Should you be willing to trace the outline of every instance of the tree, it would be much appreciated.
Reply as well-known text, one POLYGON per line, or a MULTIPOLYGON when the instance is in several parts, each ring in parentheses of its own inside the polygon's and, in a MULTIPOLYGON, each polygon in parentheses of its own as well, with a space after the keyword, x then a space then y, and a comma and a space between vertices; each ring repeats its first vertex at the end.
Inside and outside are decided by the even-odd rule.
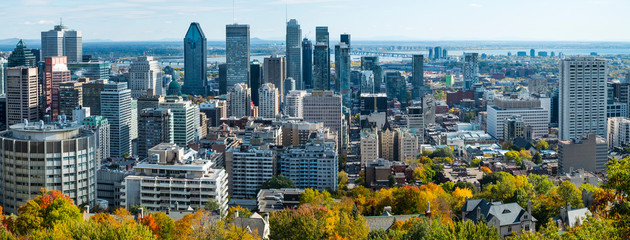
POLYGON ((236 207, 231 207, 228 209, 228 213, 226 217, 227 222, 228 221, 232 221, 235 217, 236 219, 237 212, 239 217, 246 218, 250 217, 252 214, 252 212, 248 209, 244 208, 240 206, 234 206, 236 207))
POLYGON ((209 199, 204 205, 204 210, 209 211, 215 211, 220 210, 220 205, 217 201, 213 199, 209 199))
POLYGON ((482 161, 476 158, 475 158, 473 159, 472 159, 469 166, 472 167, 476 167, 480 166, 481 162, 482 161))
POLYGON ((506 153, 505 154, 505 159, 508 161, 513 161, 518 165, 520 165, 521 161, 520 153, 516 151, 511 150, 506 153))
POLYGON ((563 181, 557 189, 557 192, 559 196, 561 201, 563 202, 565 206, 569 206, 569 205, 574 208, 581 208, 584 206, 582 202, 581 196, 581 192, 574 184, 569 181, 563 181))
POLYGON ((329 192, 325 191, 321 191, 321 192, 316 189, 310 188, 306 188, 300 195, 300 204, 322 205, 329 206, 334 202, 334 200, 329 192))
POLYGON ((293 181, 287 177, 283 175, 278 175, 271 178, 261 185, 261 189, 271 189, 290 188, 295 188, 295 185, 293 181))
POLYGON ((338 174, 338 188, 342 190, 348 190, 347 185, 349 181, 348 174, 344 171, 340 171, 338 174))
POLYGON ((388 183, 389 187, 394 187, 397 183, 396 179, 394 175, 389 175, 388 178, 388 183))
POLYGON ((540 151, 541 150, 547 150, 549 148, 549 144, 544 140, 541 140, 536 143, 536 149, 540 151))
POLYGON ((158 239, 170 240, 175 238, 178 236, 173 235, 174 229, 175 229, 175 225, 173 219, 172 219, 164 213, 162 212, 156 212, 158 213, 153 213, 150 215, 154 220, 155 224, 158 226, 157 231, 156 233, 154 230, 154 234, 158 237, 158 239))
POLYGON ((433 159, 434 158, 438 157, 445 158, 454 158, 453 152, 451 148, 449 147, 445 147, 437 149, 430 154, 429 157, 433 159))
POLYGON ((536 164, 541 164, 543 161, 541 156, 539 152, 536 152, 533 156, 532 161, 536 164))
POLYGON ((27 234, 34 230, 44 228, 51 228, 56 224, 62 222, 70 222, 79 221, 81 218, 81 212, 79 209, 68 196, 63 194, 58 190, 53 190, 47 191, 42 188, 42 193, 19 208, 18 211, 19 215, 16 221, 16 226, 19 234, 27 234))

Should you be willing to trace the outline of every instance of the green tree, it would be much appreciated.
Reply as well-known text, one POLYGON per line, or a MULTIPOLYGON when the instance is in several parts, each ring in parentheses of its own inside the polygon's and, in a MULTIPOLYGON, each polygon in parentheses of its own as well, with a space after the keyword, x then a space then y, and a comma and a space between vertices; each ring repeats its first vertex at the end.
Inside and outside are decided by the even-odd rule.
POLYGON ((344 171, 340 171, 338 174, 338 188, 342 190, 348 190, 347 185, 349 181, 348 174, 344 171))
POLYGON ((175 230, 175 225, 173 219, 172 219, 164 213, 162 212, 159 212, 151 214, 155 222, 158 227, 158 232, 155 234, 157 235, 159 239, 167 240, 176 239, 177 237, 178 236, 173 236, 174 228, 175 230))
POLYGON ((539 152, 536 152, 533 156, 532 161, 536 164, 541 164, 543 161, 541 156, 539 152))
POLYGON ((549 148, 549 144, 544 140, 541 140, 536 143, 536 149, 540 151, 541 150, 547 150, 549 148))
POLYGON ((261 189, 271 189, 290 188, 295 188, 295 185, 293 181, 287 177, 283 175, 277 175, 268 180, 264 183, 261 185, 261 189))
POLYGON ((52 228, 55 224, 63 222, 73 222, 81 220, 81 212, 79 209, 68 196, 63 194, 58 190, 52 190, 48 191, 42 190, 42 193, 19 208, 18 211, 19 215, 16 221, 16 226, 19 234, 27 234, 36 229, 48 228, 52 228))
POLYGON ((432 152, 429 156, 430 158, 434 158, 438 157, 445 158, 447 157, 452 159, 454 156, 452 149, 449 147, 445 147, 437 149, 436 150, 432 152))
POLYGON ((304 189, 304 191, 300 196, 300 204, 322 205, 329 206, 334 202, 334 200, 329 192, 325 191, 321 191, 321 192, 316 189, 310 188, 306 188, 308 189, 304 189))
POLYGON ((569 205, 574 208, 581 208, 584 206, 582 202, 581 196, 581 192, 574 184, 569 181, 563 181, 557 189, 558 194, 560 197, 565 206, 569 206, 569 205))
POLYGON ((505 153, 505 159, 508 161, 513 161, 518 165, 520 165, 522 161, 520 155, 520 153, 516 151, 512 150, 505 153))
POLYGON ((213 199, 209 199, 204 205, 204 210, 211 211, 216 211, 220 210, 220 205, 217 201, 213 199))
POLYGON ((476 158, 475 158, 473 159, 472 159, 469 166, 472 167, 476 167, 480 166, 481 160, 480 160, 476 158))

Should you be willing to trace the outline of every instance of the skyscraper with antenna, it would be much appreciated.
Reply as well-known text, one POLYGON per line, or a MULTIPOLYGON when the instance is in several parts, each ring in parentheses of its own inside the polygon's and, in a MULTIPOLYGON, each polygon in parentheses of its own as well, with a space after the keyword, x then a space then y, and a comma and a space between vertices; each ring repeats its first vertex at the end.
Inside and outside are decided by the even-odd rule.
POLYGON ((296 86, 298 90, 304 89, 304 85, 302 79, 302 49, 301 45, 302 35, 301 29, 296 19, 292 19, 287 22, 286 33, 286 45, 287 67, 287 77, 293 78, 296 82, 296 86))

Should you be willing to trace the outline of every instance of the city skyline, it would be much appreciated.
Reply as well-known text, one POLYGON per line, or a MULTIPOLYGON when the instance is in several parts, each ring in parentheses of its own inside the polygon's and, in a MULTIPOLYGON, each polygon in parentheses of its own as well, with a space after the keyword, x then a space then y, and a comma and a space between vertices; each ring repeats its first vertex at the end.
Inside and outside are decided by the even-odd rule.
POLYGON ((511 3, 495 0, 458 0, 446 2, 432 2, 401 1, 394 5, 386 5, 374 0, 363 1, 353 0, 338 1, 324 0, 298 0, 234 1, 234 10, 231 2, 207 2, 196 0, 183 0, 174 5, 164 0, 136 0, 100 2, 91 0, 82 2, 41 0, 24 0, 0 3, 0 9, 7 30, 0 34, 0 39, 12 38, 37 39, 41 31, 49 30, 63 18, 64 25, 83 32, 85 41, 105 40, 122 41, 155 41, 180 39, 190 22, 198 22, 202 25, 209 41, 222 40, 225 35, 224 25, 234 23, 251 24, 251 37, 272 40, 283 40, 287 20, 295 17, 302 26, 303 36, 311 39, 315 37, 315 26, 329 26, 333 42, 337 42, 340 33, 351 33, 356 40, 395 40, 412 41, 435 40, 500 40, 547 41, 630 41, 630 33, 616 30, 630 24, 630 18, 624 18, 623 9, 630 7, 630 3, 616 0, 602 1, 583 0, 577 1, 556 1, 552 2, 537 0, 524 3, 511 3))

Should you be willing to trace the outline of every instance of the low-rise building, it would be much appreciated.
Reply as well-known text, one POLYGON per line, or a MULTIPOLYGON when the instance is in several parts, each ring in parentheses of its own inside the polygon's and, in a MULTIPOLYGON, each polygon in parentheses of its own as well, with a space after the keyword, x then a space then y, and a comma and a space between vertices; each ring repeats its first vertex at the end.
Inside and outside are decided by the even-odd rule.
POLYGON ((607 157, 608 149, 606 141, 602 138, 593 133, 589 133, 579 138, 573 138, 569 140, 560 140, 558 147, 558 156, 559 170, 561 173, 573 171, 571 169, 582 169, 593 172, 606 170, 607 157))
POLYGON ((479 199, 469 200, 467 197, 462 208, 462 219, 466 220, 470 220, 478 224, 485 223, 496 228, 498 231, 500 236, 503 237, 512 236, 512 231, 518 235, 519 235, 525 232, 535 232, 535 226, 537 219, 532 216, 531 205, 531 200, 528 204, 527 210, 525 210, 516 203, 489 202, 483 199, 479 199))

